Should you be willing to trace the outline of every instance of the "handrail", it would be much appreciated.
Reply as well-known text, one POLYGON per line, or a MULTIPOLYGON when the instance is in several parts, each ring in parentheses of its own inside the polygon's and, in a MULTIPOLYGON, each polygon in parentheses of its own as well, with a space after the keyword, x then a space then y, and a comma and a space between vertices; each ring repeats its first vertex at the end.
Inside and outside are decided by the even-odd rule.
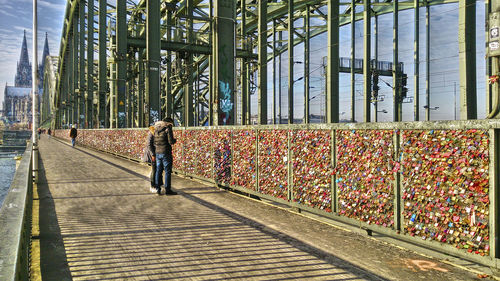
POLYGON ((12 281, 17 280, 29 280, 29 254, 31 223, 32 189, 33 185, 32 176, 32 144, 29 143, 24 153, 21 161, 16 171, 8 193, 0 210, 0 280, 12 281))

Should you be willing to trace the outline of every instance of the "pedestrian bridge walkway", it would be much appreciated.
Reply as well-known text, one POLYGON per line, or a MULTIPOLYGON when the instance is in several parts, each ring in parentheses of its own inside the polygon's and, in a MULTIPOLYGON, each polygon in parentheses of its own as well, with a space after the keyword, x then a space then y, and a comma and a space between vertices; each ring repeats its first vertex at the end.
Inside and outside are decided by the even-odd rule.
POLYGON ((375 239, 356 229, 322 222, 320 218, 291 212, 284 208, 178 176, 173 177, 172 186, 180 194, 172 196, 158 196, 149 192, 148 167, 125 159, 79 147, 73 148, 64 141, 43 136, 39 144, 41 172, 35 198, 39 200, 40 250, 40 269, 43 280, 414 280, 419 277, 425 280, 469 280, 477 276, 472 264, 456 260, 450 263, 387 244, 382 236, 375 239), (455 267, 452 263, 462 263, 462 267, 455 267))

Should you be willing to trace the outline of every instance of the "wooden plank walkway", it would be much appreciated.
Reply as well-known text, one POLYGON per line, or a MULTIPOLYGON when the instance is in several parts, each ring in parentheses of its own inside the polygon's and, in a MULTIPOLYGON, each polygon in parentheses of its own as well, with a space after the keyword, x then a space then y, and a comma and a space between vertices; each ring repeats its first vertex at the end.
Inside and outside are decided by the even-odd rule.
POLYGON ((67 144, 44 136, 40 141, 40 181, 38 187, 40 206, 41 271, 43 280, 416 280, 471 280, 475 274, 403 249, 397 248, 352 231, 346 231, 288 211, 194 181, 175 176, 172 182, 179 195, 171 196, 158 196, 149 192, 148 167, 109 155, 77 147, 73 148, 67 144))

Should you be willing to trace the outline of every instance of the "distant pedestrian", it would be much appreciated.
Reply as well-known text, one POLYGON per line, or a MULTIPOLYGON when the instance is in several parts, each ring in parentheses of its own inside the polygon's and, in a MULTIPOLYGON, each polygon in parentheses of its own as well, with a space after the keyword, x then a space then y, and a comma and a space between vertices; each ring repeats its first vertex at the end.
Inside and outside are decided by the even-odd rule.
MULTIPOLYGON (((156 168, 157 170, 156 163, 155 151, 154 140, 154 126, 150 126, 145 145, 143 154, 142 161, 151 164, 150 181, 150 191, 154 193, 157 192, 155 181, 156 179, 156 168)), ((161 180, 160 183, 160 187, 162 183, 162 181, 161 180)))
POLYGON ((172 118, 167 117, 160 121, 156 122, 154 126, 154 141, 156 160, 157 170, 156 168, 155 185, 157 190, 157 194, 161 196, 161 185, 160 183, 163 176, 163 172, 165 169, 165 177, 164 181, 165 185, 165 195, 173 195, 178 194, 171 190, 171 177, 173 161, 172 149, 172 145, 176 143, 176 139, 174 137, 172 128, 174 123, 172 118))
POLYGON ((51 131, 50 127, 47 131, 48 139, 52 138, 51 137, 51 131))
POLYGON ((71 129, 70 128, 70 132, 69 135, 71 139, 72 147, 76 146, 75 145, 76 138, 77 136, 77 132, 76 125, 73 125, 71 129))
POLYGON ((37 132, 38 134, 38 139, 40 139, 42 131, 41 128, 38 128, 37 132))

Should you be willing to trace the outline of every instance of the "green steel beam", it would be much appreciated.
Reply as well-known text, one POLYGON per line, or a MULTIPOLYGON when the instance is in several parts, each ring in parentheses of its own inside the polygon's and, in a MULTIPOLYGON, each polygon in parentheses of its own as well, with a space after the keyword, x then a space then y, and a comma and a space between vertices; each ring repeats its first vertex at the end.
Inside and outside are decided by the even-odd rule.
POLYGON ((398 20, 399 16, 398 1, 393 1, 393 11, 395 11, 393 14, 393 120, 397 122, 401 121, 402 113, 402 103, 400 95, 399 86, 400 85, 399 80, 400 78, 398 66, 399 64, 398 56, 399 52, 398 36, 399 24, 398 20))
POLYGON ((86 125, 87 117, 86 113, 87 101, 85 97, 86 95, 86 80, 85 65, 86 67, 85 58, 85 6, 84 1, 81 1, 79 5, 79 61, 78 59, 79 67, 79 75, 78 112, 78 120, 79 128, 87 128, 86 125), (84 117, 82 118, 82 114, 84 117))
MULTIPOLYGON (((73 19, 73 54, 72 52, 73 58, 72 81, 72 88, 71 95, 72 93, 71 102, 71 109, 72 113, 71 120, 71 124, 78 123, 79 117, 79 101, 78 94, 79 96, 78 81, 79 83, 78 74, 78 50, 79 42, 78 21, 78 17, 75 16, 73 19)), ((77 13, 80 10, 76 10, 77 13)))
POLYGON ((235 26, 235 2, 226 0, 215 0, 214 5, 215 17, 214 51, 213 51, 215 67, 215 88, 214 115, 214 124, 223 125, 231 125, 235 124, 234 95, 235 84, 234 80, 235 64, 235 44, 234 40, 235 26))
POLYGON ((459 26, 458 33, 459 55, 460 98, 460 118, 463 120, 477 119, 476 67, 476 42, 475 38, 476 34, 475 29, 476 31, 476 0, 459 0, 459 26))
MULTIPOLYGON (((240 58, 241 68, 240 78, 241 80, 241 124, 244 125, 250 124, 250 113, 248 109, 248 105, 247 98, 250 94, 247 85, 248 78, 247 76, 248 60, 244 58, 240 58)), ((246 1, 240 1, 241 6, 240 8, 241 14, 240 35, 242 39, 242 48, 245 49, 249 43, 245 41, 246 33, 246 1)))
POLYGON ((97 108, 98 112, 98 118, 97 122, 98 128, 104 127, 107 128, 109 127, 109 119, 106 118, 107 114, 106 113, 106 103, 108 90, 107 77, 107 62, 106 45, 107 41, 106 26, 106 0, 99 0, 99 12, 98 45, 98 52, 99 56, 98 67, 98 104, 97 108))
MULTIPOLYGON (((172 51, 168 50, 167 51, 167 62, 166 75, 167 79, 166 84, 166 94, 165 92, 166 98, 166 116, 173 116, 174 111, 173 106, 172 82, 172 51)), ((167 30, 166 39, 168 43, 172 38, 171 37, 173 21, 172 18, 172 14, 169 10, 168 12, 167 19, 167 30)))
POLYGON ((86 125, 90 128, 95 128, 94 121, 95 112, 94 99, 94 80, 93 82, 94 74, 94 0, 87 0, 87 26, 88 24, 87 33, 88 40, 87 47, 87 105, 86 116, 88 124, 86 125))
POLYGON ((146 114, 146 124, 150 125, 156 121, 161 120, 160 85, 160 0, 146 0, 147 11, 146 24, 146 54, 147 58, 146 81, 146 99, 148 103, 146 114))
POLYGON ((117 1, 116 32, 116 88, 116 111, 115 115, 116 125, 117 128, 126 128, 126 96, 127 88, 126 90, 127 70, 127 52, 128 48, 127 43, 127 36, 128 32, 127 27, 127 14, 126 1, 117 1))
POLYGON ((326 113, 327 123, 339 123, 339 48, 339 0, 328 1, 328 19, 327 23, 328 37, 327 48, 328 54, 327 75, 326 113))
POLYGON ((364 96, 364 122, 370 122, 371 112, 371 75, 371 15, 370 0, 363 0, 364 8, 363 13, 364 17, 363 21, 364 25, 364 47, 363 66, 364 88, 363 92, 364 96))
MULTIPOLYGON (((194 125, 194 108, 196 103, 193 99, 193 75, 187 75, 187 80, 184 86, 184 126, 189 127, 194 125)), ((186 29, 187 45, 192 44, 194 40, 193 35, 193 22, 192 18, 193 14, 193 0, 185 0, 186 5, 186 9, 184 11, 186 14, 186 29)), ((186 62, 186 72, 189 74, 193 72, 193 54, 188 52, 186 62)))
POLYGON ((420 96, 419 98, 420 87, 419 82, 420 84, 419 70, 420 58, 419 54, 420 50, 420 27, 419 29, 420 23, 420 8, 419 4, 420 0, 414 0, 414 121, 420 121, 420 115, 419 113, 420 109, 420 96))
MULTIPOLYGON (((355 79, 355 43, 355 24, 353 24, 349 27, 351 27, 351 39, 350 37, 351 43, 350 45, 351 49, 351 64, 350 73, 351 83, 350 87, 351 99, 351 122, 355 122, 356 118, 355 117, 356 108, 355 103, 356 88, 355 79)), ((351 7, 350 14, 351 22, 355 22, 355 11, 356 0, 351 0, 351 7)))
POLYGON ((259 76, 258 81, 259 85, 258 90, 258 111, 259 124, 267 124, 267 13, 267 0, 259 0, 258 3, 258 52, 259 59, 258 64, 258 74, 259 76))
POLYGON ((304 119, 303 123, 307 124, 309 123, 310 109, 310 11, 311 7, 307 4, 306 11, 304 17, 304 30, 305 34, 304 45, 304 119))
POLYGON ((430 121, 431 120, 430 111, 431 113, 430 94, 430 27, 431 29, 430 22, 430 8, 427 0, 424 0, 426 9, 426 108, 425 106, 426 112, 426 121, 430 121))
POLYGON ((277 93, 276 88, 277 85, 276 80, 277 75, 276 70, 276 61, 277 55, 276 48, 277 40, 276 36, 277 30, 277 24, 275 20, 273 20, 272 31, 273 35, 272 48, 272 61, 273 65, 272 69, 273 81, 272 86, 273 84, 273 89, 272 116, 272 124, 276 124, 276 116, 277 112, 276 107, 276 97, 277 93))
POLYGON ((288 60, 288 124, 293 124, 294 122, 294 79, 294 43, 293 45, 294 37, 294 0, 288 0, 288 60))

